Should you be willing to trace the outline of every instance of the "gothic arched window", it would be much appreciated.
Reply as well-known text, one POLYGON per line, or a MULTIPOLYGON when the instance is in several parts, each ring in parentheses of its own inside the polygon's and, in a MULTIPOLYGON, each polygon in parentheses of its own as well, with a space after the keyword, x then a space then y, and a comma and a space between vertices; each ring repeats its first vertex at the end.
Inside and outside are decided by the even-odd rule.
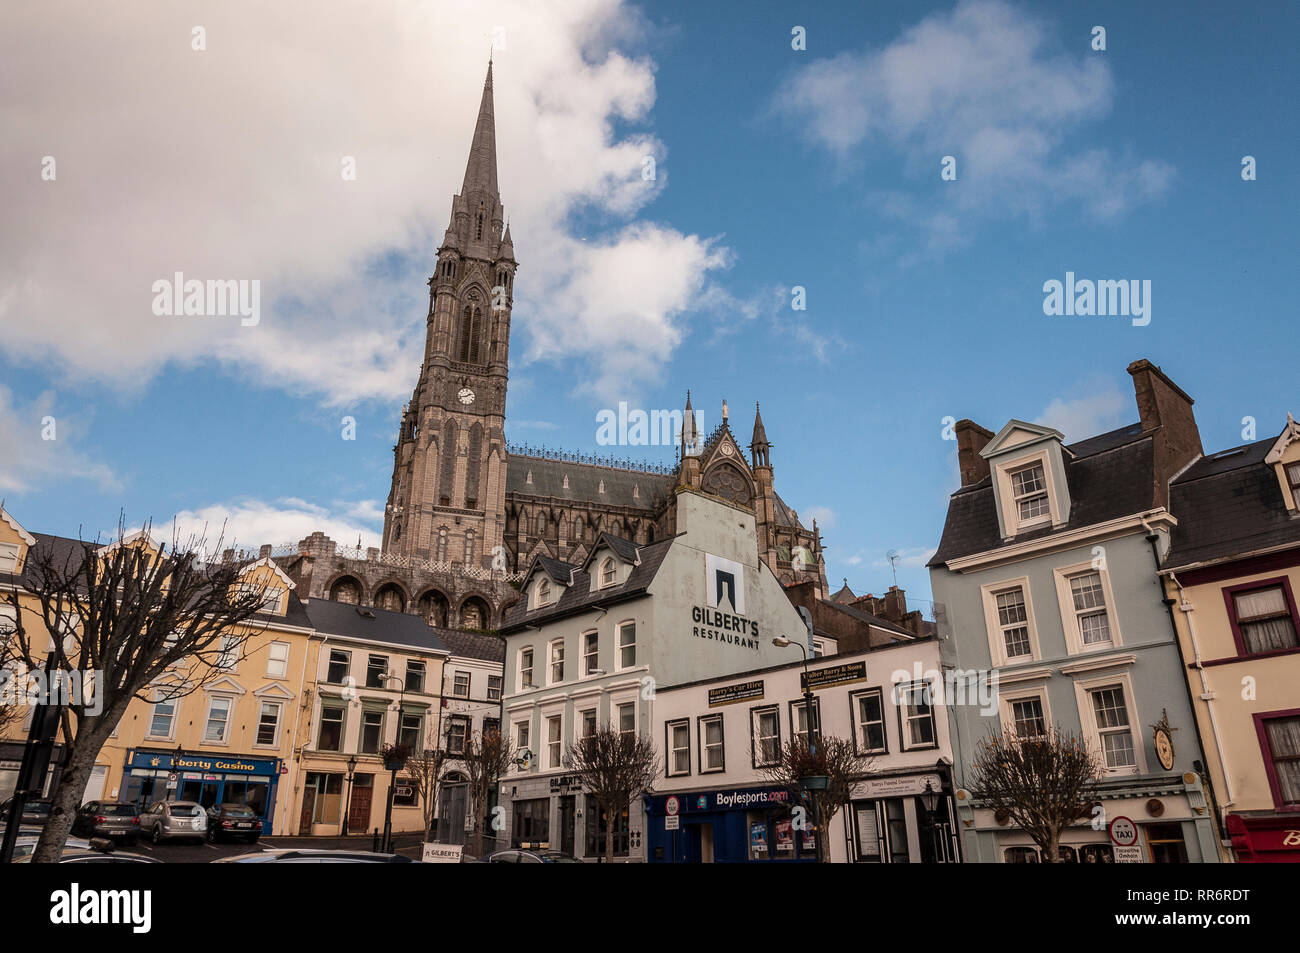
POLYGON ((709 471, 703 482, 703 488, 707 491, 744 506, 750 505, 751 499, 749 484, 744 475, 736 468, 728 464, 722 464, 709 471))
POLYGON ((463 308, 458 352, 460 361, 470 363, 478 363, 480 359, 481 312, 478 306, 471 304, 463 308))
POLYGON ((447 562, 447 557, 448 531, 446 527, 443 527, 438 530, 438 535, 436 553, 436 561, 442 563, 447 562))
POLYGON ((467 530, 465 534, 464 549, 464 561, 466 565, 472 565, 475 558, 475 534, 473 530, 467 530))

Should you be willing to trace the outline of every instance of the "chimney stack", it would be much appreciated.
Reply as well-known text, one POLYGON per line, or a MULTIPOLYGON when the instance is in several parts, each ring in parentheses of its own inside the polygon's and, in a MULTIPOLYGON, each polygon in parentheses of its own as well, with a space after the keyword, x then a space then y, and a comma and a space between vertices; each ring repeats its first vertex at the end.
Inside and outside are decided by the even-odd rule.
POLYGON ((1153 506, 1168 506, 1168 481, 1189 463, 1203 454, 1201 439, 1192 408, 1195 401, 1146 358, 1129 364, 1128 371, 1133 379, 1136 400, 1143 433, 1152 435, 1154 443, 1155 492, 1153 506))
POLYGON ((980 453, 993 437, 993 433, 968 419, 963 419, 956 423, 954 429, 958 446, 959 467, 962 487, 974 485, 989 475, 990 469, 987 460, 980 457, 980 453))

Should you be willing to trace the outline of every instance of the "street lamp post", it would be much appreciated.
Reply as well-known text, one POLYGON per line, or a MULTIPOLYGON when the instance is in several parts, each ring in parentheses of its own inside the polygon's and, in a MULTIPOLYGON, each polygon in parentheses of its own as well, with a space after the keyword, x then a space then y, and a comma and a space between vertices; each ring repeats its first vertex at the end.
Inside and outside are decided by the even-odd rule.
MULTIPOLYGON (((386 808, 385 821, 382 845, 384 853, 392 853, 392 836, 391 821, 395 790, 396 766, 391 766, 386 808)), ((395 743, 401 745, 401 707, 404 700, 405 686, 403 678, 386 672, 383 677, 384 681, 397 680, 400 684, 399 700, 394 710, 398 715, 398 730, 395 743)))
POLYGON ((345 837, 349 832, 350 810, 350 803, 354 780, 355 780, 355 770, 358 763, 355 756, 351 756, 347 763, 347 773, 345 779, 348 784, 348 793, 342 823, 342 833, 345 837))
MULTIPOLYGON (((772 639, 774 646, 782 648, 793 645, 799 648, 803 654, 804 686, 803 696, 805 704, 809 756, 815 755, 819 731, 819 722, 809 674, 809 651, 802 643, 793 641, 781 635, 772 639)), ((817 789, 808 787, 816 835, 814 844, 816 861, 820 863, 823 857, 823 832, 820 827, 817 805, 817 789)))

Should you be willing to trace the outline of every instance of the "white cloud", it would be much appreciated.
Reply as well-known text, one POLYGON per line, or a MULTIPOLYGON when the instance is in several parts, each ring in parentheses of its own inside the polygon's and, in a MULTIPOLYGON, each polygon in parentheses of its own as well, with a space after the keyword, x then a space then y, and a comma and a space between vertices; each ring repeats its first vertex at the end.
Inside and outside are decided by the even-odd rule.
POLYGON ((801 520, 807 521, 807 525, 811 525, 811 520, 816 520, 820 530, 825 531, 834 529, 836 525, 836 514, 832 508, 825 506, 812 506, 800 511, 801 520))
POLYGON ((76 442, 87 430, 86 414, 65 413, 57 406, 53 394, 47 392, 40 395, 31 403, 18 405, 7 388, 0 386, 0 492, 21 493, 67 478, 90 481, 107 490, 120 489, 119 481, 107 465, 89 459, 76 449, 76 442))
POLYGON ((0 163, 8 226, 0 234, 0 319, 9 356, 123 388, 141 386, 166 364, 217 360, 261 384, 320 394, 332 401, 406 396, 422 355, 427 275, 464 169, 493 31, 504 26, 505 48, 496 52, 495 93, 501 189, 522 265, 514 314, 516 355, 590 362, 592 387, 651 373, 681 340, 687 304, 726 257, 717 243, 660 225, 626 223, 667 185, 666 147, 644 128, 655 99, 653 62, 622 51, 645 41, 645 18, 619 0, 446 0, 436 3, 318 5, 301 0, 180 6, 56 3, 8 6, 0 14, 0 111, 6 116, 0 163), (179 271, 192 278, 261 280, 261 323, 242 328, 237 318, 158 318, 151 313, 153 282, 179 271), (575 238, 572 221, 581 216, 605 229, 586 244, 575 238), (196 19, 206 29, 206 51, 190 48, 196 19), (341 177, 343 157, 356 157, 356 182, 341 177), (40 178, 44 155, 57 162, 55 181, 40 178), (657 177, 643 181, 642 159, 656 156, 657 177))
MULTIPOLYGON (((913 547, 897 550, 898 568, 923 568, 938 549, 934 546, 922 547, 913 547)), ((875 567, 888 569, 892 566, 887 556, 876 560, 871 564, 875 567)))
POLYGON ((1136 419, 1136 411, 1131 409, 1131 396, 1122 392, 1117 388, 1110 387, 1080 397, 1069 399, 1055 398, 1038 416, 1035 422, 1054 428, 1063 434, 1067 443, 1073 442, 1102 434, 1124 425, 1130 416, 1136 419))
POLYGON ((1166 162, 1114 156, 1102 148, 1073 152, 1069 136, 1110 112, 1115 87, 1105 58, 1084 48, 1070 54, 1054 53, 1053 27, 998 0, 962 0, 951 12, 932 14, 883 47, 816 60, 792 75, 775 94, 774 109, 799 124, 812 140, 848 163, 866 142, 885 141, 905 156, 912 175, 939 178, 941 157, 952 155, 957 159, 957 182, 947 183, 934 202, 887 193, 876 196, 883 213, 914 223, 928 236, 932 251, 969 240, 961 223, 973 214, 1038 213, 1065 202, 1077 203, 1090 217, 1110 218, 1165 191, 1174 172, 1166 162))
MULTIPOLYGON (((360 537, 362 547, 378 546, 382 529, 383 511, 378 501, 341 502, 325 506, 294 498, 286 498, 274 502, 251 499, 242 499, 227 503, 217 503, 177 513, 175 517, 175 538, 184 541, 191 539, 203 540, 203 548, 210 552, 215 548, 233 548, 255 552, 263 543, 275 546, 294 544, 316 531, 323 532, 341 546, 354 547, 360 537)), ((169 540, 173 537, 172 520, 159 520, 152 525, 155 538, 169 540)))

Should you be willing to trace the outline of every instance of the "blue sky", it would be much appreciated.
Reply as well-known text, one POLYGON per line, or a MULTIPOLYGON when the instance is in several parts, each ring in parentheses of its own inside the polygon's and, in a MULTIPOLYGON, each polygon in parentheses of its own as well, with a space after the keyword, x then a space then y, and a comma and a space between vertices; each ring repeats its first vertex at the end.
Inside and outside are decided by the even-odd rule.
MULTIPOLYGON (((427 274, 467 152, 491 27, 505 27, 496 72, 501 187, 519 259, 507 428, 510 439, 596 452, 596 413, 610 407, 678 408, 689 386, 708 426, 728 399, 734 428, 747 444, 755 399, 762 402, 779 492, 806 519, 820 517, 831 581, 878 593, 891 582, 885 552, 903 553, 897 577, 919 604, 930 597, 924 561, 937 542, 957 465, 941 419, 969 417, 996 431, 1009 417, 1048 421, 1076 440, 1137 419, 1126 365, 1145 356, 1193 395, 1206 449, 1242 444, 1243 417, 1256 417, 1259 438, 1279 431, 1296 401, 1294 277, 1297 242, 1296 7, 1269 3, 1245 13, 1213 4, 824 3, 605 4, 578 12, 499 3, 474 18, 455 4, 297 30, 292 5, 272 16, 251 5, 211 5, 175 16, 104 21, 89 73, 41 84, 6 81, 1 103, 16 133, 0 146, 0 174, 14 211, 0 269, 0 496, 27 529, 75 535, 181 514, 188 527, 229 514, 241 544, 292 542, 307 525, 375 541, 388 485, 397 417, 419 369, 427 274), (264 278, 262 326, 244 331, 227 319, 155 319, 136 277, 187 274, 264 278), (1153 319, 1044 316, 1042 284, 1069 271, 1082 278, 1150 280, 1153 319), (357 155, 361 177, 351 193, 331 180, 340 154, 357 155), (191 22, 207 23, 207 50, 189 49, 191 22), (641 155, 657 156, 656 181, 640 181, 641 155), (58 157, 57 183, 38 176, 44 155, 58 157), (942 156, 957 158, 957 181, 940 180, 942 156), (57 440, 39 439, 44 416, 56 417, 57 440), (1241 180, 1244 155, 1256 157, 1257 181, 1241 180), (1093 26, 1106 27, 1106 51, 1090 49, 1093 26), (807 310, 790 309, 792 287, 806 288, 807 310), (357 440, 340 439, 342 417, 355 417, 357 440), (790 49, 793 27, 806 27, 806 51, 790 49)), ((3 58, 16 78, 43 61, 86 62, 76 6, 57 7, 52 19, 7 10, 3 58)), ((669 448, 617 448, 616 454, 666 462, 669 448)))

